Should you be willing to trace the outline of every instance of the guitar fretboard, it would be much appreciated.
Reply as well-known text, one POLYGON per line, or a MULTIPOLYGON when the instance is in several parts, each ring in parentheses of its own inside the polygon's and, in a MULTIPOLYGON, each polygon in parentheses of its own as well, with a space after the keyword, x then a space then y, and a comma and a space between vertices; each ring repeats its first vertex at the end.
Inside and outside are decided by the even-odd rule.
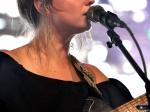
POLYGON ((146 112, 143 110, 139 110, 135 107, 139 104, 147 104, 148 100, 147 102, 146 94, 144 94, 128 102, 113 110, 110 112, 146 112))

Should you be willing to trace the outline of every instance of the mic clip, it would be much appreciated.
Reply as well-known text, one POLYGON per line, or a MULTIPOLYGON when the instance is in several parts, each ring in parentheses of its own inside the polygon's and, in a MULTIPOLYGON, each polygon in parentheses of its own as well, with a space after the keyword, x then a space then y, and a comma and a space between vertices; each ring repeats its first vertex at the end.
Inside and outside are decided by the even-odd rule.
POLYGON ((107 44, 108 48, 112 48, 113 43, 109 41, 105 44, 107 44))

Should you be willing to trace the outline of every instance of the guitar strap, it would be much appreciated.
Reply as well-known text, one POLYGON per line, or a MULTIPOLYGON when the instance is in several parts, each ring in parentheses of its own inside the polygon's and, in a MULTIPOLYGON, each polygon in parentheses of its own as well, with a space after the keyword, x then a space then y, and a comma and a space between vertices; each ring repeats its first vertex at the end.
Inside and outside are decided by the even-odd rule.
POLYGON ((109 105, 107 101, 103 98, 102 94, 95 84, 94 81, 93 75, 83 66, 83 64, 72 55, 71 56, 73 65, 83 74, 83 77, 87 82, 93 89, 102 99, 104 101, 109 105))

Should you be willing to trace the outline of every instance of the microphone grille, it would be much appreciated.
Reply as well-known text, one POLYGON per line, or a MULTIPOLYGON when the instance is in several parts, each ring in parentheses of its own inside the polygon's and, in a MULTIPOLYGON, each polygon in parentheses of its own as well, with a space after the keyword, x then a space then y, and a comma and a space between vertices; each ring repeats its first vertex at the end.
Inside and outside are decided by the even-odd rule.
POLYGON ((95 10, 103 10, 104 11, 103 7, 102 7, 98 5, 94 5, 96 6, 91 6, 88 11, 87 14, 87 18, 93 22, 98 22, 94 20, 94 14, 95 10))

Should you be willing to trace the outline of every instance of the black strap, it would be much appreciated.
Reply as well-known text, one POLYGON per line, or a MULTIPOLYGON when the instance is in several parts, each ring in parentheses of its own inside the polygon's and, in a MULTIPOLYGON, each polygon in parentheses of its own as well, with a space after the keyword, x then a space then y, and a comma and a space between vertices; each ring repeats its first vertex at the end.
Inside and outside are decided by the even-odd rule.
POLYGON ((82 63, 73 56, 71 55, 73 65, 82 73, 84 78, 87 82, 93 89, 102 99, 103 100, 108 104, 108 102, 103 98, 102 94, 95 84, 94 81, 93 75, 82 65, 82 63))

